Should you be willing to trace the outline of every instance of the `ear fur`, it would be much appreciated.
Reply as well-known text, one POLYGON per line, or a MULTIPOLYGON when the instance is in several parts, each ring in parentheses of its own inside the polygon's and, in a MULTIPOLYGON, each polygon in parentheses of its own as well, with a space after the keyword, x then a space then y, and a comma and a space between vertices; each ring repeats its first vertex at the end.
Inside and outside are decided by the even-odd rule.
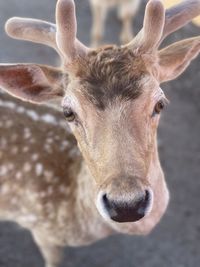
POLYGON ((177 77, 185 70, 193 59, 197 57, 200 51, 200 36, 192 38, 191 38, 177 42, 159 51, 158 55, 159 57, 159 79, 160 83, 175 79, 177 77))
POLYGON ((5 65, 0 63, 0 87, 7 92, 12 95, 22 100, 34 103, 39 103, 58 98, 63 96, 62 77, 61 69, 43 65, 29 64, 9 64, 5 65))

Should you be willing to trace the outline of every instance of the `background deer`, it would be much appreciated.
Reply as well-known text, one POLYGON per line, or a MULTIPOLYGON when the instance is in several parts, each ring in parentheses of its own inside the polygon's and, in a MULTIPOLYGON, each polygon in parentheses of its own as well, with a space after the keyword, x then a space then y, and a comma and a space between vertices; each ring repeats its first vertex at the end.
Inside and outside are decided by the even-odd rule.
POLYGON ((57 31, 54 25, 43 21, 15 18, 8 21, 6 27, 8 34, 16 38, 39 42, 54 47, 62 57, 63 64, 61 68, 55 68, 42 65, 26 64, 0 65, 0 86, 13 95, 28 102, 39 103, 56 99, 62 100, 63 111, 85 160, 83 161, 77 150, 71 133, 67 133, 66 137, 71 143, 62 143, 58 150, 58 142, 53 138, 46 127, 38 142, 20 148, 24 153, 16 152, 15 144, 22 144, 31 133, 38 132, 41 127, 33 130, 31 123, 25 117, 44 122, 46 119, 54 125, 60 124, 56 116, 48 117, 43 113, 38 117, 32 108, 25 115, 22 108, 17 111, 17 107, 5 99, 4 106, 13 108, 13 116, 16 114, 24 120, 27 130, 20 127, 16 130, 6 115, 2 118, 1 131, 6 138, 1 144, 1 184, 0 207, 2 220, 14 220, 23 226, 31 230, 49 266, 56 266, 59 260, 60 247, 66 245, 76 246, 92 242, 116 232, 132 234, 146 234, 156 225, 165 211, 168 201, 168 193, 157 153, 156 132, 160 113, 167 101, 158 84, 172 79, 179 75, 199 52, 200 46, 200 38, 196 37, 179 42, 159 51, 158 46, 164 38, 190 20, 200 12, 199 1, 187 1, 165 12, 161 2, 153 0, 147 5, 143 29, 131 43, 121 47, 112 46, 93 50, 86 47, 76 38, 76 25, 74 5, 73 1, 59 0, 57 6, 56 13, 57 31), (62 146, 67 151, 66 158, 59 156, 62 146), (8 135, 13 148, 12 153, 7 147, 8 135), (27 153, 31 156, 32 162, 27 162, 27 153), (46 153, 40 149, 42 145, 46 148, 46 153))
POLYGON ((90 0, 93 18, 92 35, 92 46, 94 47, 98 47, 101 43, 104 33, 104 26, 106 18, 108 12, 111 7, 117 7, 118 11, 118 16, 122 23, 122 28, 120 36, 120 41, 124 44, 130 42, 133 37, 133 32, 132 25, 133 19, 138 10, 140 2, 140 0, 111 0, 109 1, 105 0, 99 1, 101 0, 90 0))

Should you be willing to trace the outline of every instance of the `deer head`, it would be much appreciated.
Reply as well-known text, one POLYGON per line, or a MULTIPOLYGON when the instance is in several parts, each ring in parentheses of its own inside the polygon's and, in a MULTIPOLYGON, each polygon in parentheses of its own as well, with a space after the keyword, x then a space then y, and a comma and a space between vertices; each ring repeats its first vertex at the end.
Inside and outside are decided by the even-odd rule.
POLYGON ((56 25, 46 22, 32 19, 12 18, 6 23, 6 32, 12 37, 44 44, 55 48, 62 60, 61 68, 32 64, 0 65, 0 86, 9 93, 23 100, 35 103, 41 103, 54 99, 60 99, 64 114, 77 140, 79 147, 88 166, 96 185, 95 200, 97 209, 104 218, 118 222, 134 222, 145 219, 153 212, 155 204, 159 202, 161 198, 167 198, 167 192, 158 192, 157 187, 163 176, 158 157, 156 135, 161 111, 168 102, 160 86, 161 83, 174 79, 181 74, 200 51, 200 37, 191 38, 177 42, 161 50, 158 49, 160 44, 165 37, 182 26, 200 13, 200 0, 188 0, 166 11, 165 11, 161 0, 150 0, 146 7, 143 28, 129 44, 119 47, 115 46, 103 47, 96 50, 84 46, 76 37, 77 26, 76 22, 74 0, 58 0, 56 8, 56 25))

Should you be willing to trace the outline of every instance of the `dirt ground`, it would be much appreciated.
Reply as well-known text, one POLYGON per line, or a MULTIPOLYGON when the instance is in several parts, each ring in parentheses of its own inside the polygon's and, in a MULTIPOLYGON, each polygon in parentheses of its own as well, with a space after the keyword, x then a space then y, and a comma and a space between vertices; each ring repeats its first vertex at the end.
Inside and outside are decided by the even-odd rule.
MULTIPOLYGON (((166 85, 162 86, 171 103, 164 113, 161 122, 159 130, 160 156, 171 195, 170 203, 167 211, 161 222, 149 236, 145 237, 124 236, 120 235, 109 238, 87 247, 77 248, 66 248, 62 267, 139 267, 195 267, 200 266, 200 149, 200 56, 180 78, 166 85)), ((49 48, 24 42, 14 41, 6 36, 3 29, 6 19, 12 16, 25 16, 54 21, 55 0, 36 0, 32 1, 22 0, 0 0, 0 62, 30 62, 56 64, 56 53, 49 48)), ((42 267, 44 264, 41 256, 31 237, 30 233, 11 223, 0 223, 0 267, 42 267)), ((79 29, 78 34, 80 39, 85 43, 89 44, 89 30, 91 26, 91 16, 87 0, 76 0, 79 29)), ((120 24, 114 11, 108 16, 106 34, 106 42, 117 42, 120 29, 120 24)), ((170 37, 169 41, 200 34, 200 29, 190 24, 170 37)), ((141 26, 143 10, 143 4, 134 24, 136 33, 141 26)))

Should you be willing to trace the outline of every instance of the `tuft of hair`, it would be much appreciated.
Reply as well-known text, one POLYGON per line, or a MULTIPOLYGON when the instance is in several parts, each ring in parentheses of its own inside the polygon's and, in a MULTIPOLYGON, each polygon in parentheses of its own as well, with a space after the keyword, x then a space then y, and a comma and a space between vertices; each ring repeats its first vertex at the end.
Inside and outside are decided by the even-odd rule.
POLYGON ((74 75, 79 78, 82 86, 81 91, 87 99, 100 109, 104 109, 113 101, 117 98, 119 98, 126 101, 138 98, 142 92, 142 89, 140 81, 149 73, 147 65, 147 62, 142 55, 139 55, 131 49, 114 46, 106 46, 90 52, 87 56, 83 58, 79 57, 73 64, 68 67, 69 75, 74 75))

